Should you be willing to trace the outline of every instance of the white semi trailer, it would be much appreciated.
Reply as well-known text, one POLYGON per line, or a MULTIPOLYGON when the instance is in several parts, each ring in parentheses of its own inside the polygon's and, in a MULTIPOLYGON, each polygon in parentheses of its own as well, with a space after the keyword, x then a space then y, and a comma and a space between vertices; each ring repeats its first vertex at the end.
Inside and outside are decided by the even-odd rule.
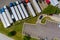
POLYGON ((26 17, 30 17, 29 16, 22 2, 21 4, 20 4, 24 13, 26 17))
POLYGON ((5 12, 5 10, 6 9, 2 8, 2 14, 7 25, 8 28, 10 25, 9 21, 5 12))
POLYGON ((29 1, 27 4, 28 9, 31 13, 34 18, 36 15, 29 1))
POLYGON ((14 8, 16 12, 19 19, 20 20, 22 20, 22 18, 17 7, 16 3, 14 1, 13 5, 14 3, 14 8))
POLYGON ((14 3, 10 3, 10 8, 13 14, 16 21, 18 21, 19 20, 15 10, 13 4, 14 3))
POLYGON ((13 21, 8 10, 6 6, 4 6, 5 12, 8 18, 10 23, 13 23, 13 21))
POLYGON ((3 24, 4 28, 7 28, 7 25, 5 21, 1 12, 1 8, 0 11, 0 18, 3 24))
POLYGON ((16 3, 20 13, 21 13, 22 18, 25 19, 26 18, 24 14, 20 5, 18 1, 16 1, 16 3))
POLYGON ((33 6, 35 8, 35 12, 36 10, 39 14, 41 11, 41 10, 36 0, 32 0, 33 6))

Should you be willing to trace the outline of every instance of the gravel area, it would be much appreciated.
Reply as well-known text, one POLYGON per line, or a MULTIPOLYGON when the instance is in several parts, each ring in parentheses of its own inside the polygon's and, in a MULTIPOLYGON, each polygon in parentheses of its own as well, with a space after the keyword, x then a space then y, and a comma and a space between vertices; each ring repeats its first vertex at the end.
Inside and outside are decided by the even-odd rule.
MULTIPOLYGON (((0 0, 0 8, 1 8, 5 5, 9 5, 10 2, 13 2, 18 1, 16 0, 0 0)), ((19 1, 21 0, 18 0, 19 1)))

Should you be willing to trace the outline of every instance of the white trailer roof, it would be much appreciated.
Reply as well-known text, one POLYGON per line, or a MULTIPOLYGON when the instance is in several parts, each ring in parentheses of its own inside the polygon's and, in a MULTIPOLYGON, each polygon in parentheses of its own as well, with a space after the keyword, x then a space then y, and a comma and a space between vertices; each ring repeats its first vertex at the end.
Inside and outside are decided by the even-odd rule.
POLYGON ((27 3, 27 5, 29 9, 29 10, 34 18, 36 15, 30 3, 27 3))
POLYGON ((36 1, 37 0, 31 0, 33 1, 33 5, 38 13, 42 12, 41 11, 40 7, 39 6, 36 1))
POLYGON ((51 4, 54 6, 55 6, 59 3, 58 0, 50 0, 51 4))

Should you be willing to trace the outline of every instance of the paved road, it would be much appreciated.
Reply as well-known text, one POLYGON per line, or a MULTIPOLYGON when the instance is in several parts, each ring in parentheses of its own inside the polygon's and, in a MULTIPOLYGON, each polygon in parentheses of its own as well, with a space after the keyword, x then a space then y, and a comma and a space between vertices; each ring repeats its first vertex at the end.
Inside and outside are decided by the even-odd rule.
POLYGON ((52 40, 50 39, 57 37, 55 38, 59 38, 59 40, 60 40, 60 27, 59 29, 58 24, 50 22, 46 22, 48 23, 46 25, 42 25, 38 23, 39 24, 34 25, 26 24, 24 24, 24 28, 23 32, 26 32, 30 34, 31 36, 39 38, 37 37, 39 37, 43 38, 41 37, 45 38, 48 37, 49 40, 52 40))
POLYGON ((8 37, 5 35, 0 33, 0 40, 13 40, 13 39, 8 37))

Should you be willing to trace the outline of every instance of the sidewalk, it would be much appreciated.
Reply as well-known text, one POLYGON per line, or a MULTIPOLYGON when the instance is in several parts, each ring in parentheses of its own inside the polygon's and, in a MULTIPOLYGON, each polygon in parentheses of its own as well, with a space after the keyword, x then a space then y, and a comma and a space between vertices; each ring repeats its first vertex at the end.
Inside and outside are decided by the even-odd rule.
POLYGON ((60 22, 60 17, 54 16, 49 16, 51 19, 57 22, 60 22))

